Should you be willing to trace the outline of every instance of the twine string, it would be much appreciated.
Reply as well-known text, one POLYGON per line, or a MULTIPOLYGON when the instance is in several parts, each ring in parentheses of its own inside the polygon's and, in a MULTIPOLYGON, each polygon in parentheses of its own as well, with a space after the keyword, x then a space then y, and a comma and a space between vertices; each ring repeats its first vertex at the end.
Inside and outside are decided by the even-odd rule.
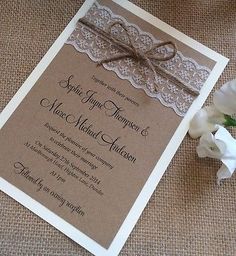
POLYGON ((164 41, 156 44, 150 49, 144 52, 139 50, 135 45, 132 39, 132 37, 126 25, 120 21, 116 21, 109 25, 107 32, 99 28, 93 24, 89 22, 84 18, 80 18, 79 22, 101 35, 116 45, 125 52, 114 56, 110 56, 98 62, 97 61, 97 65, 102 65, 103 63, 107 63, 119 60, 126 58, 131 58, 138 62, 140 68, 140 64, 143 63, 151 69, 154 75, 155 80, 155 84, 154 91, 158 93, 158 74, 163 77, 170 81, 187 92, 193 96, 198 96, 199 92, 195 89, 191 88, 182 81, 160 66, 153 63, 156 61, 161 62, 170 60, 175 57, 177 51, 177 47, 175 43, 171 41, 164 41), (125 31, 125 33, 128 39, 128 43, 123 42, 112 35, 112 28, 118 25, 125 31), (173 51, 167 56, 161 57, 163 56, 156 56, 156 51, 160 48, 167 45, 171 45, 173 51))

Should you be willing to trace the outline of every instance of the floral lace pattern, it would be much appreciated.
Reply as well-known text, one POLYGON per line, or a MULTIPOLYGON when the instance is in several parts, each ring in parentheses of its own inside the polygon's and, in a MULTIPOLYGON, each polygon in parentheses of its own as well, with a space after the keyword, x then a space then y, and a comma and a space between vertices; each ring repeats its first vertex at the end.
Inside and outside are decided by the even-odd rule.
MULTIPOLYGON (((158 69, 156 78, 150 67, 142 63, 138 63, 132 58, 128 57, 106 63, 102 63, 105 69, 113 71, 122 79, 127 79, 136 88, 141 88, 151 97, 158 99, 164 106, 172 108, 179 116, 184 116, 191 105, 195 97, 187 92, 169 79, 158 74, 158 69)), ((142 31, 139 27, 134 24, 129 23, 122 17, 113 13, 110 9, 95 2, 86 14, 84 18, 90 23, 103 30, 107 31, 111 24, 117 21, 122 22, 126 26, 135 48, 142 52, 151 50, 153 54, 163 57, 169 56, 173 49, 167 46, 163 46, 152 50, 154 45, 162 41, 155 38, 149 33, 142 31)), ((68 39, 66 43, 74 46, 77 51, 87 54, 91 60, 97 62, 122 53, 125 51, 95 31, 78 21, 76 28, 68 39)), ((183 82, 186 86, 195 90, 199 91, 210 74, 210 69, 200 65, 193 59, 185 56, 178 50, 175 57, 170 60, 160 62, 154 61, 155 66, 160 66, 169 73, 183 82)), ((122 26, 113 26, 110 32, 113 37, 118 39, 129 45, 129 39, 122 26)))

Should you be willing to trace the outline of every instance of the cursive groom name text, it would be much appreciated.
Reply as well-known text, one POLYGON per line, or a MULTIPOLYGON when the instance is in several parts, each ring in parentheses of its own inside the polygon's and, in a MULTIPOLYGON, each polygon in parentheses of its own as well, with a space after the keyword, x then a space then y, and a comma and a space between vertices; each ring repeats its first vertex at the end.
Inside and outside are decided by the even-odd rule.
POLYGON ((40 106, 48 111, 52 114, 62 119, 67 123, 78 129, 81 132, 93 139, 96 140, 99 145, 105 147, 110 151, 118 154, 126 160, 131 161, 129 162, 135 163, 136 157, 131 153, 127 150, 127 146, 119 143, 121 139, 119 136, 114 138, 112 136, 105 133, 101 130, 96 128, 94 124, 87 118, 82 114, 75 115, 64 110, 64 103, 58 101, 58 98, 51 102, 48 98, 44 98, 40 100, 40 106))

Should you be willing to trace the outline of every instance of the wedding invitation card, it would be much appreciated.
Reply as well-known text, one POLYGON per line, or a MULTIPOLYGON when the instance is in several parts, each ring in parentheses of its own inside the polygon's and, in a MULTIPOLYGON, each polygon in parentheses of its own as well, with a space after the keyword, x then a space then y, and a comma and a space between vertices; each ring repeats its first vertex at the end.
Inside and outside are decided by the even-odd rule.
POLYGON ((164 172, 179 146, 187 131, 189 122, 194 114, 202 105, 228 62, 228 59, 202 45, 127 1, 119 1, 99 0, 86 2, 73 19, 1 114, 1 130, 0 134, 1 150, 0 189, 95 255, 117 255, 121 249, 164 172))

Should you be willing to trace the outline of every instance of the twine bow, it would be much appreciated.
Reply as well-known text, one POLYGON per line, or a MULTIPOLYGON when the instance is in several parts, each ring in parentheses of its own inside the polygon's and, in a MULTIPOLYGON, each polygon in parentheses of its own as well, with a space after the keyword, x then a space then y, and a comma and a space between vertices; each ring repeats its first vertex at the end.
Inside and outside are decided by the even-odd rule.
POLYGON ((121 48, 124 52, 117 55, 108 57, 102 60, 97 63, 99 65, 110 62, 126 58, 131 58, 138 62, 139 64, 143 63, 151 69, 154 75, 155 79, 155 83, 154 92, 158 92, 158 76, 157 74, 169 80, 190 94, 194 96, 199 95, 199 92, 191 88, 182 81, 176 77, 160 66, 153 63, 156 61, 160 62, 167 61, 175 57, 177 52, 177 48, 175 43, 171 41, 164 41, 154 45, 151 49, 144 52, 139 50, 135 45, 132 39, 132 37, 125 24, 119 21, 116 21, 109 26, 107 32, 97 27, 82 17, 79 22, 91 29, 95 31, 121 48), (112 35, 112 28, 118 24, 125 32, 128 39, 128 44, 118 39, 112 35), (156 56, 155 50, 157 50, 162 47, 167 45, 171 45, 173 50, 169 55, 164 57, 156 56))

